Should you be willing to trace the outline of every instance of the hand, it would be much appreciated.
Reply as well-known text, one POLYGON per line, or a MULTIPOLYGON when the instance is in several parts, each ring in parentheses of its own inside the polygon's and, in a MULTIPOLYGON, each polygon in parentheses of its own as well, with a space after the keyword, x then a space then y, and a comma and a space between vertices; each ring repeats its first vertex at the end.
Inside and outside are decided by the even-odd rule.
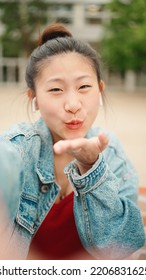
POLYGON ((77 159, 77 164, 81 175, 82 174, 83 174, 89 170, 96 161, 98 159, 99 155, 107 146, 109 141, 107 136, 102 132, 100 132, 97 137, 93 137, 89 139, 84 138, 80 138, 71 140, 61 140, 54 144, 54 152, 59 155, 59 154, 68 153, 72 155, 77 159))

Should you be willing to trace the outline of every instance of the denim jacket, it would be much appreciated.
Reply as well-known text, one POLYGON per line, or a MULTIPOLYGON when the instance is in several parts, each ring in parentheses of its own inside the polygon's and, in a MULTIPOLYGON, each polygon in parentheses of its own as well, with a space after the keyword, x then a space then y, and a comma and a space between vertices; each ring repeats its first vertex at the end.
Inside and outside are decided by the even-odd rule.
MULTIPOLYGON (((136 174, 131 164, 127 158, 116 136, 110 132, 106 131, 110 141, 108 147, 100 155, 97 161, 87 173, 80 175, 76 166, 76 159, 66 167, 64 171, 70 182, 74 191, 74 215, 79 236, 84 247, 97 259, 118 259, 125 258, 144 245, 145 241, 144 229, 140 211, 137 205, 138 179, 136 174)), ((52 206, 56 198, 60 188, 55 182, 54 173, 53 144, 51 134, 44 121, 41 118, 33 124, 25 123, 18 124, 7 131, 2 132, 0 138, 0 154, 2 155, 0 161, 0 190, 7 206, 10 219, 8 230, 9 234, 9 246, 19 247, 17 258, 21 259, 26 258, 31 240, 52 206), (4 158, 7 163, 4 165, 4 158)), ((85 137, 89 138, 98 134, 99 128, 92 128, 85 137)))

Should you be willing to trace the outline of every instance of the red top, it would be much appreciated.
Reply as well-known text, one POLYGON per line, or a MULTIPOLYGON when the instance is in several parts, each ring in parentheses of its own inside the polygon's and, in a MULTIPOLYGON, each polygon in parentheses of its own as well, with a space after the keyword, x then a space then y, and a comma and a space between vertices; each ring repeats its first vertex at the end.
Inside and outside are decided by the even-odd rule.
POLYGON ((57 204, 54 204, 40 227, 37 232, 32 242, 31 248, 35 249, 35 251, 39 252, 39 259, 47 259, 53 260, 57 259, 59 260, 64 259, 68 260, 79 259, 93 259, 91 255, 84 249, 79 238, 76 227, 74 218, 73 209, 73 192, 72 192, 57 204))

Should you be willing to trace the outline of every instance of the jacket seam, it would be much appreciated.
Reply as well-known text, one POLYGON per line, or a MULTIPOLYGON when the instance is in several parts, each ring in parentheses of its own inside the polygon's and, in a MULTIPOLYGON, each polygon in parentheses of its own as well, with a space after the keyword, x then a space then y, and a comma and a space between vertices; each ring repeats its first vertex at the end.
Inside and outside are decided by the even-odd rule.
MULTIPOLYGON (((95 189, 106 179, 108 171, 108 168, 106 168, 105 172, 99 180, 98 182, 97 182, 87 190, 85 191, 79 191, 80 194, 85 194, 89 192, 94 190, 95 189)), ((77 186, 76 188, 78 189, 77 186)))

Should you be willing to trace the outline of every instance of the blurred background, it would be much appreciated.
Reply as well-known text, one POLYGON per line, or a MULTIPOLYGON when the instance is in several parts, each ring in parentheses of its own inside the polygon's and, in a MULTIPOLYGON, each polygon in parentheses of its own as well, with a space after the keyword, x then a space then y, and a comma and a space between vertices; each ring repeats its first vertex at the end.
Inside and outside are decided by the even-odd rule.
MULTIPOLYGON (((143 191, 139 196, 141 208, 144 216, 146 216, 146 199, 144 195, 146 188, 146 0, 140 0, 59 0, 0 0, 0 130, 6 129, 13 124, 22 121, 30 121, 30 113, 28 116, 28 111, 25 80, 25 68, 28 57, 36 45, 40 33, 48 23, 57 22, 65 23, 75 37, 79 38, 88 42, 96 49, 101 59, 103 76, 106 86, 105 90, 106 100, 106 108, 101 108, 95 124, 113 130, 119 137, 123 145, 128 156, 133 163, 139 176, 139 184, 143 191)), ((31 116, 31 120, 35 120, 40 115, 31 116)))

